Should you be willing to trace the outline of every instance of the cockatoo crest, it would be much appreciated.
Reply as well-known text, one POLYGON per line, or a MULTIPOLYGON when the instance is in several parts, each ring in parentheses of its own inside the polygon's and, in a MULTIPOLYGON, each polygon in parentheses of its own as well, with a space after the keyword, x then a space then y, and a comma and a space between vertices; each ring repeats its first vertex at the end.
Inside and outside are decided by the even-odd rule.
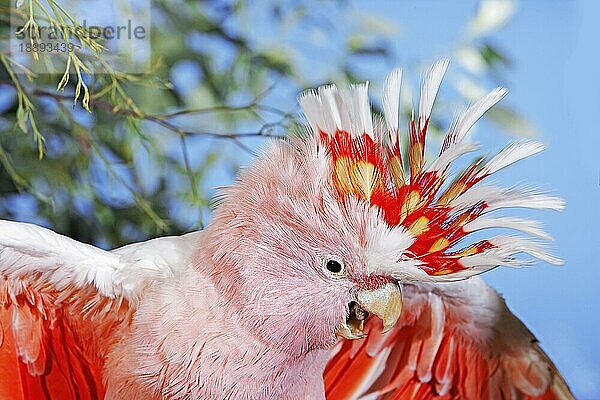
POLYGON ((378 210, 378 218, 383 218, 390 227, 401 227, 412 235, 413 241, 405 252, 434 280, 463 279, 501 265, 510 266, 522 265, 531 261, 514 258, 519 253, 526 253, 536 258, 557 264, 562 262, 549 254, 541 242, 515 236, 500 236, 461 246, 461 242, 469 233, 486 228, 512 228, 546 240, 550 237, 540 229, 538 222, 518 218, 490 217, 488 212, 501 208, 524 207, 536 209, 562 209, 562 199, 543 194, 531 188, 516 188, 504 189, 491 186, 474 186, 482 180, 497 171, 517 161, 540 152, 544 147, 541 143, 531 140, 523 140, 512 144, 490 159, 477 158, 467 169, 450 182, 450 165, 460 156, 478 149, 477 145, 467 140, 468 132, 479 118, 506 95, 507 89, 497 88, 474 103, 458 116, 445 136, 439 156, 426 167, 424 160, 426 134, 435 97, 448 65, 447 59, 433 65, 424 78, 421 90, 418 116, 410 121, 408 132, 407 160, 403 159, 403 143, 399 133, 399 101, 401 81, 401 70, 394 70, 387 79, 383 97, 384 120, 372 116, 368 95, 368 82, 354 86, 344 93, 332 85, 305 92, 298 98, 310 125, 310 131, 319 152, 324 152, 329 163, 328 169, 335 192, 340 202, 344 202, 350 196, 360 199, 378 210))

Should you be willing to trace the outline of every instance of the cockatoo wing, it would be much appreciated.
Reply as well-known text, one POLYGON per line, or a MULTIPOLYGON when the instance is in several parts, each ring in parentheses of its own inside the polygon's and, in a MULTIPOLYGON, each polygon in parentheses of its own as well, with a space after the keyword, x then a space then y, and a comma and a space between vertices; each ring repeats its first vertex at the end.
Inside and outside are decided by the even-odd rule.
POLYGON ((191 254, 196 233, 177 237, 160 238, 107 251, 71 239, 44 228, 29 224, 6 221, 0 221, 0 377, 0 399, 104 398, 102 374, 103 358, 112 342, 120 338, 119 330, 126 326, 145 287, 155 281, 172 277, 191 254))
POLYGON ((342 342, 326 368, 324 379, 328 399, 478 399, 573 399, 572 394, 558 371, 539 345, 537 340, 518 318, 511 313, 501 296, 477 276, 465 281, 431 284, 412 284, 403 286, 404 305, 401 317, 396 326, 387 334, 381 334, 380 321, 371 318, 368 322, 369 333, 366 339, 342 342))

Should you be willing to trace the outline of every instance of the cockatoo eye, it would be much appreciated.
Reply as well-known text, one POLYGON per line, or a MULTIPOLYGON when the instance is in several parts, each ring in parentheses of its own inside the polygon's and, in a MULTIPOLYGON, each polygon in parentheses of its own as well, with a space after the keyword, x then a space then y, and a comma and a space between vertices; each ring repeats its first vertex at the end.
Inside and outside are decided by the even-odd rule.
POLYGON ((336 277, 340 277, 345 275, 345 267, 343 261, 339 259, 334 257, 329 256, 324 258, 322 263, 323 267, 329 275, 336 277))

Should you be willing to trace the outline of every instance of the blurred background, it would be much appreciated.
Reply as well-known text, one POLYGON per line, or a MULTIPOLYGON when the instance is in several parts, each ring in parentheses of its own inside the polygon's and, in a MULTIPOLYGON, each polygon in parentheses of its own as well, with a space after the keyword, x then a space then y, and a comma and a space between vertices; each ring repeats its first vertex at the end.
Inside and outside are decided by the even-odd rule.
MULTIPOLYGON (((549 149, 502 172, 497 180, 506 185, 521 183, 533 184, 567 199, 565 213, 531 212, 555 238, 556 253, 566 260, 562 268, 541 263, 532 268, 494 270, 484 277, 505 296, 513 311, 526 323, 561 370, 578 399, 600 399, 600 350, 595 341, 600 335, 597 266, 600 183, 598 117, 600 113, 600 60, 598 49, 600 3, 593 1, 552 1, 472 0, 382 1, 302 0, 249 2, 156 0, 152 2, 150 72, 142 76, 122 73, 88 74, 70 67, 70 82, 59 84, 62 74, 36 74, 9 55, 4 46, 0 55, 0 218, 38 223, 82 241, 110 248, 160 235, 178 234, 201 228, 209 222, 215 188, 232 183, 239 169, 249 164, 267 140, 276 140, 302 120, 295 99, 300 90, 330 82, 343 83, 370 80, 375 112, 381 104, 378 95, 386 74, 397 65, 404 66, 403 111, 408 116, 422 72, 439 57, 451 57, 450 68, 434 109, 429 148, 438 149, 440 136, 460 109, 494 86, 506 86, 511 93, 479 123, 473 137, 493 153, 517 137, 538 137, 549 149)), ((7 36, 9 8, 24 2, 0 2, 0 35, 7 36)), ((102 63, 103 53, 88 52, 79 59, 83 66, 102 63)), ((93 11, 103 12, 97 2, 88 2, 93 11)))

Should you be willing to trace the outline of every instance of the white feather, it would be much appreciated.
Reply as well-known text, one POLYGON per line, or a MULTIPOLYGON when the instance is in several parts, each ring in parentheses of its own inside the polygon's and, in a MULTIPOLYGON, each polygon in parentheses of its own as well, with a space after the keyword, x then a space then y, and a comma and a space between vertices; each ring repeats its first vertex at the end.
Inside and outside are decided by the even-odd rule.
POLYGON ((119 256, 87 244, 80 243, 71 239, 48 230, 34 225, 9 221, 0 221, 0 273, 9 277, 32 275, 36 273, 42 273, 61 289, 71 284, 80 287, 87 285, 94 285, 100 293, 106 296, 114 296, 118 290, 112 285, 112 276, 120 267, 119 256))
POLYGON ((323 129, 322 116, 323 108, 321 100, 316 91, 312 90, 307 90, 298 97, 298 101, 300 105, 303 110, 308 122, 312 129, 315 137, 318 137, 320 129, 323 129))
POLYGON ((423 81, 421 88, 419 108, 419 119, 418 124, 420 130, 422 130, 431 113, 433 105, 443 77, 448 67, 449 61, 448 59, 442 59, 434 64, 427 73, 423 81))
POLYGON ((544 150, 545 146, 541 142, 530 140, 525 140, 512 143, 506 147, 499 153, 487 162, 476 175, 478 177, 483 177, 494 173, 520 160, 536 154, 544 150))
POLYGON ((320 127, 329 134, 334 134, 337 126, 336 121, 336 117, 338 117, 337 105, 336 104, 335 99, 332 98, 332 92, 337 90, 334 85, 326 85, 318 88, 318 94, 322 105, 321 110, 321 118, 323 126, 320 127))
POLYGON ((456 209, 462 209, 473 206, 481 202, 485 202, 487 206, 488 211, 504 208, 521 208, 542 209, 560 211, 564 208, 564 200, 558 197, 547 195, 532 187, 515 187, 506 189, 488 185, 473 187, 467 191, 450 203, 450 206, 456 209))
POLYGON ((483 115, 486 112, 503 98, 508 92, 508 90, 504 88, 497 88, 478 100, 461 113, 452 125, 443 142, 441 153, 442 154, 455 144, 459 143, 464 139, 471 129, 472 127, 483 115))
POLYGON ((479 269, 486 268, 492 268, 498 266, 505 266, 518 267, 530 263, 529 261, 515 258, 513 257, 520 253, 526 253, 536 258, 552 264, 559 265, 563 264, 562 260, 550 254, 547 248, 542 244, 526 238, 511 236, 498 236, 489 240, 495 247, 478 254, 460 258, 460 263, 467 268, 475 268, 479 269))
POLYGON ((462 142, 456 144, 449 148, 439 156, 435 159, 428 169, 428 172, 438 171, 442 171, 446 169, 452 162, 459 158, 463 155, 476 150, 480 148, 476 143, 462 142))
POLYGON ((376 140, 380 142, 383 142, 384 136, 388 133, 385 120, 381 116, 375 115, 373 115, 373 135, 376 140))
POLYGON ((402 69, 399 68, 392 71, 388 76, 385 83, 383 99, 383 107, 385 120, 392 144, 395 145, 398 139, 399 113, 401 89, 402 69))
POLYGON ((190 255, 195 234, 173 237, 160 238, 145 242, 133 244, 110 252, 74 240, 45 228, 25 223, 0 220, 0 274, 16 282, 23 278, 39 276, 60 290, 72 286, 80 289, 90 285, 96 288, 101 295, 109 297, 123 296, 128 299, 135 300, 149 280, 172 276, 173 270, 184 264, 184 259, 190 255))
POLYGON ((341 123, 340 128, 342 131, 351 132, 352 128, 352 121, 351 111, 348 107, 349 102, 347 89, 346 91, 336 91, 336 98, 338 109, 339 110, 341 123))
POLYGON ((546 240, 552 240, 552 238, 549 234, 542 230, 540 222, 531 220, 513 217, 493 217, 481 216, 463 226, 463 229, 467 232, 472 232, 484 229, 493 228, 505 228, 517 230, 540 238, 546 240))
POLYGON ((358 134, 366 133, 372 137, 373 137, 373 126, 370 105, 368 94, 368 86, 369 82, 368 81, 362 84, 354 85, 351 88, 351 96, 353 115, 356 120, 358 134))
MULTIPOLYGON (((414 243, 415 239, 403 226, 394 227, 390 227, 384 222, 383 222, 375 209, 371 208, 366 233, 366 240, 367 246, 365 250, 365 257, 367 265, 367 270, 372 273, 384 273, 391 265, 393 270, 398 268, 397 261, 402 259, 405 251, 414 243)), ((409 263, 416 264, 411 259, 409 263)))
POLYGON ((318 89, 321 97, 321 100, 324 106, 324 112, 330 115, 336 129, 342 129, 342 114, 344 111, 347 115, 347 112, 342 101, 338 101, 340 96, 337 87, 333 85, 329 85, 318 89))

